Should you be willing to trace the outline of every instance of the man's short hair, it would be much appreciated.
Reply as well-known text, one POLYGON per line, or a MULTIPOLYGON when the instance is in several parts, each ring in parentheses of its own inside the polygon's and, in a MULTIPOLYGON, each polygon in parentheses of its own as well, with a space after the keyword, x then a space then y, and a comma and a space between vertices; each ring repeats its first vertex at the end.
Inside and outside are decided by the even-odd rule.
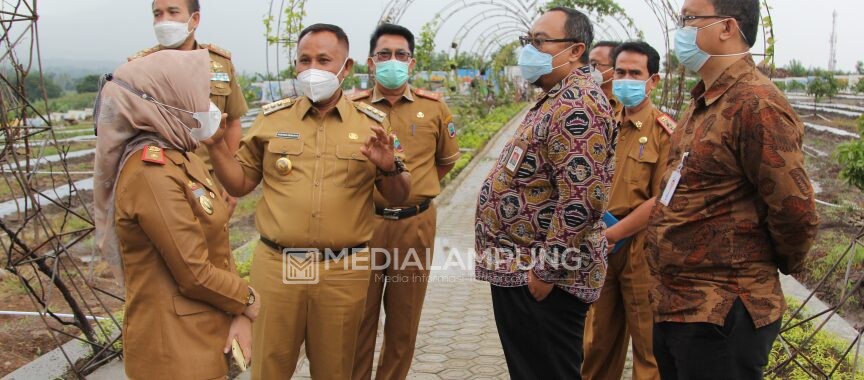
POLYGON ((370 41, 369 56, 374 55, 374 50, 380 37, 384 35, 395 35, 403 37, 407 40, 409 48, 409 52, 413 55, 415 47, 415 42, 413 33, 408 29, 402 26, 388 23, 381 23, 375 30, 371 36, 370 41))
POLYGON ((591 50, 594 36, 592 23, 588 17, 583 13, 575 9, 567 7, 560 6, 551 8, 546 12, 557 11, 562 12, 566 14, 565 31, 565 38, 569 38, 585 44, 585 51, 580 59, 583 63, 588 61, 588 53, 591 50))
POLYGON ((317 23, 304 28, 300 33, 297 38, 298 43, 307 35, 312 33, 323 32, 330 32, 336 35, 338 41, 345 45, 346 50, 349 50, 350 48, 348 37, 342 28, 338 26, 330 24, 321 23, 317 23))
POLYGON ((647 56, 647 67, 649 75, 653 75, 659 73, 660 61, 660 56, 656 49, 655 49, 647 43, 643 41, 629 41, 621 44, 615 48, 612 54, 612 62, 614 67, 617 63, 617 58, 620 53, 625 52, 631 52, 641 54, 647 56))
POLYGON ((761 8, 758 0, 709 0, 715 8, 715 13, 719 15, 728 16, 736 19, 740 29, 750 47, 755 45, 758 29, 761 20, 760 16, 761 8))
POLYGON ((595 43, 592 47, 592 51, 594 48, 603 47, 608 47, 612 49, 613 50, 619 46, 622 43, 618 41, 614 41, 602 40, 604 41, 599 41, 595 43))
MULTIPOLYGON (((200 10, 200 1, 198 0, 186 0, 188 11, 191 16, 192 13, 199 12, 200 10)), ((155 4, 155 0, 151 3, 151 7, 155 4)))

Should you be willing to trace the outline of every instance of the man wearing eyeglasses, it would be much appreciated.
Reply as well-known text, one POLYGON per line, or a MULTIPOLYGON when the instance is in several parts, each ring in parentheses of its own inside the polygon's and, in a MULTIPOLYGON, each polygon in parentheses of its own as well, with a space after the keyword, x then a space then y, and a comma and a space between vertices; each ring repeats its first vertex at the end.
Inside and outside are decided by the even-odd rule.
POLYGON ((614 170, 613 160, 617 131, 612 109, 594 77, 586 53, 593 42, 593 28, 587 16, 571 8, 555 7, 543 14, 533 25, 529 35, 521 38, 523 47, 518 61, 523 78, 543 90, 546 94, 532 107, 481 186, 476 213, 475 242, 475 278, 490 282, 494 315, 511 379, 581 379, 583 321, 590 303, 598 299, 605 278, 607 244, 602 216, 606 209, 614 170))
POLYGON ((801 270, 819 227, 812 187, 805 168, 802 151, 803 125, 782 93, 757 68, 749 52, 755 42, 760 21, 759 0, 685 0, 675 39, 675 52, 682 65, 702 78, 692 91, 692 100, 673 135, 667 168, 661 184, 662 194, 652 210, 646 240, 650 270, 656 281, 650 295, 654 314, 654 352, 662 379, 761 379, 786 306, 777 270, 785 274, 801 270))
POLYGON ((376 379, 406 379, 413 358, 414 348, 432 260, 436 227, 436 210, 432 201, 440 192, 439 182, 453 167, 460 156, 453 117, 439 94, 412 87, 408 81, 415 62, 413 58, 414 36, 408 29, 398 25, 382 24, 371 35, 368 66, 375 78, 375 87, 370 91, 363 91, 351 96, 353 100, 366 103, 386 113, 396 139, 396 154, 401 156, 412 173, 411 191, 406 201, 396 204, 389 202, 376 191, 375 197, 376 227, 371 243, 374 266, 370 280, 365 313, 361 327, 354 364, 354 379, 371 379, 374 351, 380 311, 383 297, 385 320, 383 342, 376 374, 376 379))
POLYGON ((592 48, 589 54, 589 64, 597 71, 601 73, 603 78, 601 87, 613 108, 616 119, 619 119, 624 107, 613 94, 612 84, 614 73, 614 63, 612 60, 612 52, 621 43, 614 41, 598 41, 592 48))

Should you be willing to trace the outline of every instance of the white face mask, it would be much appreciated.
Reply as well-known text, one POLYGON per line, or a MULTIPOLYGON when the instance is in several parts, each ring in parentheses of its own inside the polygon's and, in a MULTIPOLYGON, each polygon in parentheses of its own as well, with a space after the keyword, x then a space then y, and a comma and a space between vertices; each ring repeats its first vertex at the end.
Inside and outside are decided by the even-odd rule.
POLYGON ((598 86, 604 84, 603 73, 593 67, 591 67, 591 75, 592 79, 598 86))
POLYGON ((342 82, 338 79, 338 75, 343 71, 347 62, 347 58, 337 74, 328 71, 317 69, 309 69, 305 70, 298 75, 297 79, 300 83, 301 90, 305 96, 315 103, 328 99, 340 88, 342 82))
POLYGON ((198 141, 202 141, 208 139, 213 136, 221 125, 222 112, 211 100, 208 112, 197 112, 193 113, 193 118, 199 122, 199 128, 190 129, 191 135, 198 141))
POLYGON ((169 48, 176 48, 183 44, 191 33, 188 26, 189 21, 191 21, 191 18, 184 23, 175 21, 166 21, 160 22, 154 25, 154 31, 158 42, 162 47, 169 48))

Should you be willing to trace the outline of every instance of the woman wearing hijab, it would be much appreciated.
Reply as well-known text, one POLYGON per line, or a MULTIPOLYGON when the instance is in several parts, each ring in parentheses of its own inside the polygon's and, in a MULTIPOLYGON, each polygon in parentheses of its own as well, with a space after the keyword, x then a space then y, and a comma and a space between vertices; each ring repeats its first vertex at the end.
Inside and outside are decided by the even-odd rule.
POLYGON ((94 200, 96 215, 96 237, 99 250, 113 265, 120 282, 125 281, 126 304, 123 332, 125 370, 129 379, 202 379, 225 378, 227 371, 226 354, 234 338, 238 341, 248 362, 251 356, 251 322, 257 316, 260 300, 256 301, 256 294, 238 274, 230 251, 227 228, 229 213, 202 161, 193 152, 201 141, 221 132, 224 115, 209 102, 210 60, 205 50, 191 51, 162 51, 125 64, 107 77, 97 102, 97 144, 94 200))

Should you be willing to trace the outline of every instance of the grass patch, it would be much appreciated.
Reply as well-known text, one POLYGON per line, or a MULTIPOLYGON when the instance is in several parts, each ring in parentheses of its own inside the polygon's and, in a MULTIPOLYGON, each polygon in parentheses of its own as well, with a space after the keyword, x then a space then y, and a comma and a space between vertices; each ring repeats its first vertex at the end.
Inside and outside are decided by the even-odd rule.
MULTIPOLYGON (((844 360, 843 355, 850 344, 844 340, 827 332, 823 331, 815 335, 805 346, 801 347, 811 334, 817 323, 809 321, 786 331, 781 334, 790 346, 790 351, 794 347, 803 350, 802 354, 809 358, 820 370, 827 374, 837 365, 837 370, 828 378, 835 379, 847 379, 852 380, 852 361, 854 357, 854 348, 844 360)), ((803 369, 794 363, 790 363, 775 373, 768 375, 768 379, 809 380, 813 378, 803 369)), ((767 369, 771 369, 789 358, 782 341, 778 338, 772 348, 767 369)), ((783 320, 787 320, 791 317, 790 313, 800 307, 801 303, 787 298, 788 307, 783 320)), ((864 380, 864 371, 859 369, 853 380, 864 380)), ((802 318, 795 318, 789 325, 794 325, 807 317, 802 318)), ((805 363, 799 356, 799 362, 805 363)), ((816 373, 813 369, 809 371, 816 373)))

